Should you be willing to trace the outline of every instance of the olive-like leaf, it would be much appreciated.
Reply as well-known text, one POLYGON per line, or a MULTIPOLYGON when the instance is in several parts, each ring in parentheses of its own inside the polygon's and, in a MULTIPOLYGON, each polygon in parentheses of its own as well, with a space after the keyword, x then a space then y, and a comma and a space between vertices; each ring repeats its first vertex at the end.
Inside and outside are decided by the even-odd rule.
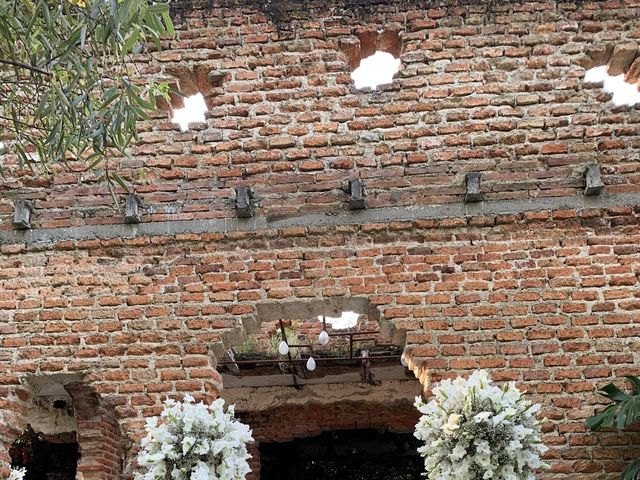
MULTIPOLYGON (((86 162, 86 169, 92 171, 107 163, 107 149, 113 147, 123 153, 137 137, 136 122, 155 109, 155 99, 149 92, 160 87, 150 80, 147 84, 131 77, 129 54, 144 51, 145 46, 174 34, 167 0, 62 0, 56 3, 49 0, 0 0, 0 62, 4 82, 0 82, 0 118, 9 151, 17 155, 19 163, 37 172, 55 171, 53 164, 58 163, 64 166, 68 158, 86 162)), ((127 190, 125 181, 114 173, 118 166, 112 161, 110 173, 102 176, 101 181, 118 184, 127 190)), ((2 168, 2 155, 0 155, 0 173, 7 173, 2 168)))

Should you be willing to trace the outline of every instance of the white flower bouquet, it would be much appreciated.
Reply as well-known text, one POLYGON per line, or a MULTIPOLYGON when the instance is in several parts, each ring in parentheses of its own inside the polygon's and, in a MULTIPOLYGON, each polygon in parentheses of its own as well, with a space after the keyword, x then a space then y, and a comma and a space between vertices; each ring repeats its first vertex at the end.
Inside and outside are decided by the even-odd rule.
POLYGON ((23 480, 24 477, 26 473, 26 469, 24 468, 12 468, 10 471, 9 475, 6 480, 23 480))
POLYGON ((539 458, 547 449, 540 439, 540 422, 534 416, 541 408, 524 399, 521 392, 511 383, 502 388, 492 385, 489 375, 484 371, 475 371, 468 380, 460 377, 453 380, 445 380, 433 389, 433 399, 426 404, 417 396, 415 405, 422 414, 415 431, 414 435, 425 444, 417 450, 425 459, 426 477, 431 480, 533 480, 535 470, 546 466, 539 458))
POLYGON ((144 474, 137 474, 137 480, 243 480, 250 471, 247 460, 251 457, 246 450, 246 443, 253 441, 249 427, 235 419, 233 405, 224 411, 224 400, 219 399, 207 406, 201 402, 196 404, 193 397, 187 395, 182 403, 167 399, 160 417, 148 418, 146 427, 147 435, 142 441, 142 448, 138 456, 138 464, 147 470, 144 474))

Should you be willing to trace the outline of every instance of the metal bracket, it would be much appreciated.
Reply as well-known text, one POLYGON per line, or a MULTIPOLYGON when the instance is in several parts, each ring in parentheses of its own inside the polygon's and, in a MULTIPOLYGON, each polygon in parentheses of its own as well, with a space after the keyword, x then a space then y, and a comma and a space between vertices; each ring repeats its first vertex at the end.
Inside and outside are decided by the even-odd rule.
POLYGON ((371 362, 368 358, 369 354, 368 350, 362 350, 361 353, 362 361, 361 359, 362 364, 361 375, 361 381, 371 384, 373 384, 373 377, 371 369, 371 362))
POLYGON ((30 222, 32 213, 34 213, 34 209, 32 205, 29 201, 23 200, 15 200, 14 203, 14 213, 12 223, 14 228, 22 230, 30 229, 31 227, 30 222))
POLYGON ((140 223, 142 220, 142 215, 140 211, 140 207, 142 206, 142 202, 140 198, 135 194, 130 194, 126 196, 125 203, 125 214, 124 218, 126 223, 140 223))
POLYGON ((248 218, 253 217, 253 192, 249 186, 243 186, 235 188, 235 196, 236 194, 235 205, 236 210, 238 218, 248 218))
POLYGON ((365 195, 364 186, 364 181, 361 179, 355 179, 351 180, 347 180, 343 181, 342 186, 342 190, 349 194, 348 204, 350 210, 357 210, 366 209, 365 195))
POLYGON ((465 182, 466 190, 464 200, 467 203, 474 202, 478 202, 483 200, 483 195, 481 192, 481 176, 480 172, 468 172, 465 176, 465 182))
POLYGON ((583 174, 585 180, 585 184, 584 195, 590 196, 595 195, 600 195, 605 185, 602 180, 600 172, 600 168, 598 164, 592 164, 587 166, 583 174))

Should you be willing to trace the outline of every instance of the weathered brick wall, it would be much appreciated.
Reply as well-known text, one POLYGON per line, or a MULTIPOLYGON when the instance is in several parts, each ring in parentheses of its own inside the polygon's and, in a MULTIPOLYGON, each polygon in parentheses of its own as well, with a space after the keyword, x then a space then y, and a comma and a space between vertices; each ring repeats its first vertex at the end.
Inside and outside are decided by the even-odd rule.
MULTIPOLYGON (((599 87, 581 84, 590 49, 638 37, 639 2, 432 2, 415 0, 350 8, 305 2, 299 11, 251 6, 188 8, 176 13, 178 37, 150 59, 140 57, 139 68, 146 75, 164 76, 168 71, 225 72, 223 83, 204 92, 212 109, 207 123, 182 134, 164 116, 141 123, 141 140, 127 160, 114 159, 149 207, 142 226, 99 229, 96 224, 122 223, 104 186, 97 186, 85 174, 70 170, 50 182, 9 169, 15 178, 2 182, 1 214, 11 214, 10 192, 34 201, 37 212, 32 232, 13 234, 8 218, 0 226, 0 463, 7 460, 5 449, 25 420, 24 380, 31 374, 76 373, 114 410, 125 439, 135 446, 146 417, 158 413, 164 396, 187 393, 213 399, 221 388, 215 354, 240 340, 246 325, 256 324, 257 306, 263 302, 322 300, 343 297, 363 297, 378 309, 381 320, 407 332, 407 354, 423 382, 487 367, 496 380, 514 380, 542 403, 551 470, 539 478, 616 478, 624 459, 638 454, 638 435, 587 433, 584 420, 600 401, 595 389, 628 373, 640 374, 638 277, 639 235, 638 115, 634 109, 612 108, 599 87), (362 32, 381 27, 401 32, 403 65, 395 83, 377 93, 357 92, 351 84, 348 51, 362 32), (233 190, 237 185, 251 185, 261 199, 254 220, 233 222, 233 190), (347 213, 342 179, 364 177, 369 209, 364 215, 347 213), (601 199, 582 200, 581 177, 585 164, 599 162, 607 187, 601 199), (481 170, 486 203, 460 210, 464 173, 481 170), (440 204, 431 211, 412 208, 440 204), (222 224, 198 220, 225 218, 222 224)), ((99 434, 110 437, 117 430, 108 422, 99 434)), ((125 473, 131 473, 134 448, 127 457, 125 473)))
MULTIPOLYGON (((189 94, 201 89, 211 107, 208 122, 182 134, 165 114, 140 124, 141 142, 131 150, 131 159, 111 159, 147 204, 145 221, 233 217, 234 186, 251 184, 260 200, 257 214, 272 217, 297 213, 340 211, 346 209, 346 195, 339 189, 343 178, 365 178, 369 207, 443 204, 461 202, 465 172, 481 171, 486 199, 522 199, 574 195, 580 192, 585 164, 599 161, 610 192, 638 192, 640 181, 637 159, 639 114, 631 109, 613 109, 598 86, 582 84, 585 68, 593 65, 588 54, 603 46, 637 38, 640 6, 637 0, 599 2, 422 0, 369 2, 319 0, 312 2, 247 2, 234 5, 178 2, 176 15, 177 37, 151 58, 139 57, 137 66, 142 75, 176 80, 170 74, 182 77, 181 89, 189 94), (402 67, 396 81, 375 93, 357 92, 350 79, 350 59, 366 42, 367 34, 378 29, 400 33, 402 67), (223 75, 211 85, 205 81, 209 71, 223 75)), ((105 186, 95 184, 79 165, 49 181, 16 172, 17 180, 4 183, 3 190, 34 201, 38 214, 34 225, 45 227, 122 223, 105 186)), ((2 197, 0 213, 11 213, 10 197, 2 197)))
POLYGON ((367 297, 377 307, 382 318, 408 331, 407 341, 412 363, 423 365, 433 379, 486 367, 497 380, 514 380, 544 405, 551 472, 547 478, 615 478, 623 457, 637 454, 632 435, 589 434, 583 421, 600 401, 595 388, 628 373, 638 374, 638 311, 639 213, 631 207, 602 210, 567 210, 440 221, 428 220, 335 227, 314 227, 221 234, 185 234, 139 238, 64 242, 53 245, 4 245, 0 260, 1 290, 3 391, 16 390, 26 375, 68 371, 85 373, 86 382, 115 409, 124 433, 133 440, 139 435, 144 416, 156 414, 164 396, 189 392, 201 396, 220 387, 211 349, 245 319, 254 316, 257 304, 275 299, 314 299, 341 296, 367 297))
POLYGON ((78 477, 84 480, 109 480, 120 475, 122 468, 124 439, 111 409, 105 408, 100 402, 98 395, 81 383, 73 383, 65 387, 72 397, 77 425, 76 440, 80 447, 80 458, 77 465, 78 477))

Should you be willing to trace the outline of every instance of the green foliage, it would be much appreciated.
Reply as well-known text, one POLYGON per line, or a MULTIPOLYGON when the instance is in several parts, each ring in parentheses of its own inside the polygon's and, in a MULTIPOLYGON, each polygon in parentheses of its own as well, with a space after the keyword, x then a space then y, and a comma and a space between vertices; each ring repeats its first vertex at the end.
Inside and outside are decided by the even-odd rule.
POLYGON ((141 53, 147 44, 155 44, 159 49, 161 37, 174 35, 167 0, 0 0, 0 128, 0 135, 9 140, 9 149, 19 157, 20 164, 41 172, 52 172, 55 164, 63 164, 70 159, 83 159, 88 170, 92 170, 111 187, 117 184, 128 189, 121 177, 109 168, 105 159, 113 151, 123 153, 136 137, 136 121, 145 118, 148 112, 155 109, 155 94, 167 94, 166 85, 156 85, 140 77, 133 66, 132 55, 141 53))
POLYGON ((240 346, 235 347, 235 351, 239 354, 248 354, 256 352, 258 346, 255 337, 249 336, 240 346))
MULTIPOLYGON (((302 343, 297 333, 293 328, 289 327, 285 327, 285 333, 288 345, 294 345, 302 343)), ((282 340, 282 334, 279 328, 271 338, 270 341, 271 346, 274 352, 279 355, 278 350, 279 345, 282 340)), ((294 347, 290 349, 290 353, 293 358, 299 357, 299 349, 294 347)))
MULTIPOLYGON (((630 394, 624 392, 612 383, 605 386, 600 390, 600 393, 614 402, 613 404, 607 406, 602 412, 590 417, 586 420, 587 424, 591 430, 597 430, 601 428, 615 428, 619 431, 640 420, 640 378, 633 376, 626 376, 633 389, 630 394)), ((621 476, 621 480, 635 480, 640 478, 640 457, 627 465, 621 476)))

